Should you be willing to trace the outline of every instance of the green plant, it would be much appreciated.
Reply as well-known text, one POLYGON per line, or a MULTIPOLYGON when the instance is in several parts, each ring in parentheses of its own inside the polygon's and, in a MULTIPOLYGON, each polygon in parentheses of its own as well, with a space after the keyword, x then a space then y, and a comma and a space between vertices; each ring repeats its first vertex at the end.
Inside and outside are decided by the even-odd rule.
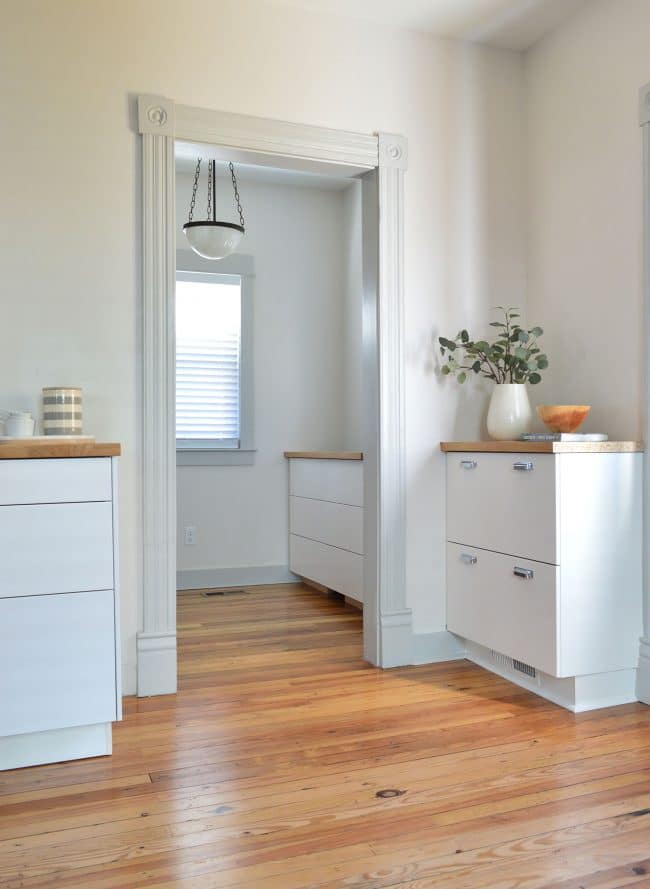
POLYGON ((441 369, 442 375, 454 375, 460 384, 466 381, 469 370, 499 383, 525 383, 538 384, 541 380, 540 371, 548 368, 548 359, 536 342, 543 333, 543 329, 537 326, 527 330, 521 327, 516 321, 520 316, 515 308, 506 308, 498 306, 499 311, 503 312, 504 320, 491 322, 490 326, 499 329, 498 337, 492 344, 486 340, 471 340, 467 330, 461 330, 453 340, 439 337, 441 355, 447 360, 441 369))

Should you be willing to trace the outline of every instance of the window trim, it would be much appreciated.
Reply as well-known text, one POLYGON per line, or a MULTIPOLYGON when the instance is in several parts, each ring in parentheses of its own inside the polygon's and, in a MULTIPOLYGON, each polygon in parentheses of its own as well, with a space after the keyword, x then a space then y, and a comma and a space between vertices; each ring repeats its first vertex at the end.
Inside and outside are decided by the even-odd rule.
POLYGON ((176 439, 176 466, 254 465, 256 451, 254 443, 254 360, 253 337, 253 306, 254 262, 252 256, 241 254, 231 255, 219 261, 216 269, 214 262, 200 257, 192 251, 178 249, 176 253, 176 276, 188 281, 203 280, 208 276, 218 279, 231 279, 237 276, 241 282, 241 334, 240 357, 240 437, 238 443, 227 446, 209 443, 203 440, 176 439))

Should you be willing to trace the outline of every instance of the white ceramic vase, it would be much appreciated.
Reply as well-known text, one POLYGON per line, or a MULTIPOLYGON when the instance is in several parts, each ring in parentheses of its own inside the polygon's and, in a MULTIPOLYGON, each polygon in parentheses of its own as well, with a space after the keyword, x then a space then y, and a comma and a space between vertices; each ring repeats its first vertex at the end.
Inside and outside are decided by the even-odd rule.
POLYGON ((491 396, 487 419, 487 430, 491 438, 498 440, 513 440, 529 430, 532 419, 532 412, 525 383, 504 383, 495 385, 491 396))

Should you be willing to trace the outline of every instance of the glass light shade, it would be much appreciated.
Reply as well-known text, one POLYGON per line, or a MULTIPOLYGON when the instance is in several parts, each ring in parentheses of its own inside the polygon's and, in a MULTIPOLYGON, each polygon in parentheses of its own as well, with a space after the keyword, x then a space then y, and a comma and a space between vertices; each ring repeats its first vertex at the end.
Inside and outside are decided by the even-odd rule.
POLYGON ((238 246, 245 232, 244 227, 231 223, 212 221, 207 221, 188 222, 183 226, 183 230, 192 249, 199 255, 207 259, 218 260, 232 253, 238 246))

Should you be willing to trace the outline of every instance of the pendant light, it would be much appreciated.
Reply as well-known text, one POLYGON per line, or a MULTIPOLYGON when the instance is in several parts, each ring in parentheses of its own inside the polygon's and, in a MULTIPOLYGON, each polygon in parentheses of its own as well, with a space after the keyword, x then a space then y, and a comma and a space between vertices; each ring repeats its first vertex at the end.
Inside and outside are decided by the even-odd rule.
POLYGON ((203 221, 193 221, 193 217, 200 174, 201 157, 197 163, 188 218, 188 222, 184 224, 183 229, 192 250, 206 259, 219 260, 230 254, 236 249, 245 233, 244 217, 241 205, 233 163, 229 164, 235 200, 241 224, 230 223, 216 220, 216 205, 215 160, 209 161, 207 208, 207 219, 203 221))

